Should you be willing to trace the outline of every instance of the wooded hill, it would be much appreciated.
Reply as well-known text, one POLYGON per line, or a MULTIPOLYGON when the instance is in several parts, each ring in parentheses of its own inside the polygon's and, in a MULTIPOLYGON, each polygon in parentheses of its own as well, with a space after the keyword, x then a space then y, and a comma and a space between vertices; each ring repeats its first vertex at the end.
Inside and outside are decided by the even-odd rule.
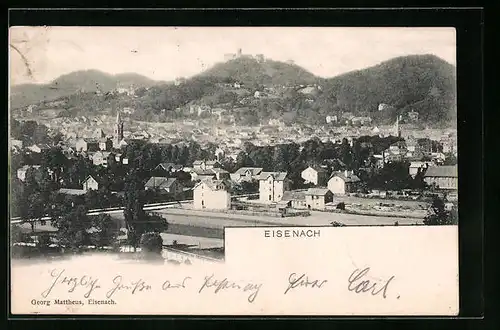
POLYGON ((26 85, 14 86, 12 98, 12 108, 18 108, 44 100, 53 99, 60 100, 57 105, 42 102, 39 108, 62 108, 66 116, 98 114, 106 109, 114 111, 124 107, 134 107, 136 119, 152 121, 164 121, 186 117, 186 113, 178 109, 190 105, 205 105, 227 109, 227 114, 233 114, 241 124, 250 125, 273 118, 282 119, 289 122, 325 123, 326 116, 331 115, 341 116, 347 112, 355 116, 371 116, 375 123, 392 123, 398 115, 404 115, 411 111, 418 112, 420 123, 436 126, 456 126, 456 70, 454 66, 433 55, 412 55, 392 59, 375 66, 326 79, 318 77, 295 65, 270 60, 260 61, 245 57, 218 64, 194 77, 177 84, 156 82, 139 75, 129 74, 112 76, 94 70, 78 72, 60 77, 50 84, 41 86, 26 85), (103 91, 116 89, 120 85, 137 87, 136 96, 132 97, 126 94, 97 95, 95 91, 99 88, 103 91), (317 85, 313 93, 300 93, 301 85, 317 85), (255 91, 270 91, 271 97, 254 98, 255 91), (241 83, 241 88, 235 89, 232 85, 235 81, 241 83), (389 105, 382 111, 378 111, 381 103, 389 105), (283 85, 295 87, 283 90, 283 85))

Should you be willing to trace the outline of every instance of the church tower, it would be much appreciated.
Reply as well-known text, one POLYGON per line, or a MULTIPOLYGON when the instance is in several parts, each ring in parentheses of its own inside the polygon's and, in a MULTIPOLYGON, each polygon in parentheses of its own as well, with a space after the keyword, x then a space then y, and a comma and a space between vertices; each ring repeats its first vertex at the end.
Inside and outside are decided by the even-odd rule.
POLYGON ((118 146, 118 145, 123 138, 123 122, 121 119, 120 112, 118 109, 117 114, 116 121, 116 125, 114 133, 115 145, 118 146))
POLYGON ((394 126, 394 135, 398 137, 401 137, 401 131, 399 123, 400 116, 398 115, 396 119, 396 122, 394 126))

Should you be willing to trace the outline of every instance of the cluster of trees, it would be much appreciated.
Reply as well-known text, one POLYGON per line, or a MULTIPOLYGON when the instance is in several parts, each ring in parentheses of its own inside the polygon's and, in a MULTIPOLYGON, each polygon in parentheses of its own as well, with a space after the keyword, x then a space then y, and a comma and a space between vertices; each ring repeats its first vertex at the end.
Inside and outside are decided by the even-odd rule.
POLYGON ((238 155, 235 163, 228 158, 223 164, 226 169, 231 172, 242 167, 261 167, 266 171, 285 171, 289 173, 289 178, 296 184, 291 188, 298 188, 303 186, 303 181, 300 173, 310 165, 326 164, 329 172, 336 170, 353 170, 367 182, 370 188, 381 188, 390 185, 394 190, 412 187, 413 181, 408 172, 409 163, 391 163, 380 169, 375 168, 376 161, 373 155, 381 152, 400 139, 396 137, 381 138, 377 136, 365 136, 356 140, 352 147, 345 138, 341 144, 335 144, 329 141, 324 143, 316 137, 301 144, 293 143, 270 146, 256 146, 250 143, 245 143, 244 148, 238 155), (332 162, 328 160, 338 160, 332 162))
POLYGON ((49 131, 47 127, 43 124, 39 124, 35 121, 31 120, 27 121, 18 121, 12 118, 11 117, 10 124, 10 138, 20 140, 24 143, 22 144, 27 146, 35 144, 44 144, 53 142, 53 139, 49 135, 49 131))
MULTIPOLYGON (((76 248, 87 245, 109 246, 114 243, 120 227, 120 222, 106 214, 91 217, 87 214, 89 209, 113 206, 125 206, 124 214, 125 222, 128 232, 129 243, 136 248, 139 244, 141 236, 146 233, 159 233, 168 230, 168 223, 164 218, 156 214, 148 214, 143 209, 145 202, 149 201, 148 192, 144 190, 143 183, 138 176, 127 176, 123 198, 110 192, 106 186, 96 191, 90 190, 84 195, 67 195, 58 193, 56 184, 46 171, 39 172, 41 176, 37 177, 34 169, 27 171, 25 182, 21 184, 14 184, 11 197, 11 216, 19 216, 26 221, 33 220, 38 221, 30 221, 32 233, 43 217, 49 217, 51 222, 57 229, 57 241, 65 247, 76 248)), ((14 237, 18 237, 17 233, 14 237)))
POLYGON ((454 225, 458 224, 458 211, 455 207, 450 210, 446 209, 444 200, 440 198, 434 198, 430 207, 428 215, 425 217, 424 222, 425 225, 454 225))

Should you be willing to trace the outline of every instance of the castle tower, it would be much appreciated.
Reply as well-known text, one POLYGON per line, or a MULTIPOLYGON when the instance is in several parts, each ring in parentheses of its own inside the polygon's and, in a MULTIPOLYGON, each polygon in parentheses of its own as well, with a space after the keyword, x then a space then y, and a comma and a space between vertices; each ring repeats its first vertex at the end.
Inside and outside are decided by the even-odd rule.
POLYGON ((116 122, 116 126, 114 132, 115 145, 118 146, 119 142, 123 139, 123 128, 124 124, 122 120, 121 119, 120 112, 118 109, 117 113, 116 122))
POLYGON ((242 56, 242 50, 240 47, 237 52, 237 56, 238 58, 242 56))

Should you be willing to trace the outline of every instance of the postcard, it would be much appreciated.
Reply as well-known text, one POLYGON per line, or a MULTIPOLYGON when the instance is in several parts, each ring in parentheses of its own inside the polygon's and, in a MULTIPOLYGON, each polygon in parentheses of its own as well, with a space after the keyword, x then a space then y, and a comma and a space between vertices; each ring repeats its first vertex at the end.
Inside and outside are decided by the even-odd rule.
POLYGON ((457 125, 456 92, 456 40, 454 28, 246 27, 174 27, 16 26, 9 29, 9 106, 10 306, 12 315, 138 315, 353 316, 458 315, 459 309, 457 125))

